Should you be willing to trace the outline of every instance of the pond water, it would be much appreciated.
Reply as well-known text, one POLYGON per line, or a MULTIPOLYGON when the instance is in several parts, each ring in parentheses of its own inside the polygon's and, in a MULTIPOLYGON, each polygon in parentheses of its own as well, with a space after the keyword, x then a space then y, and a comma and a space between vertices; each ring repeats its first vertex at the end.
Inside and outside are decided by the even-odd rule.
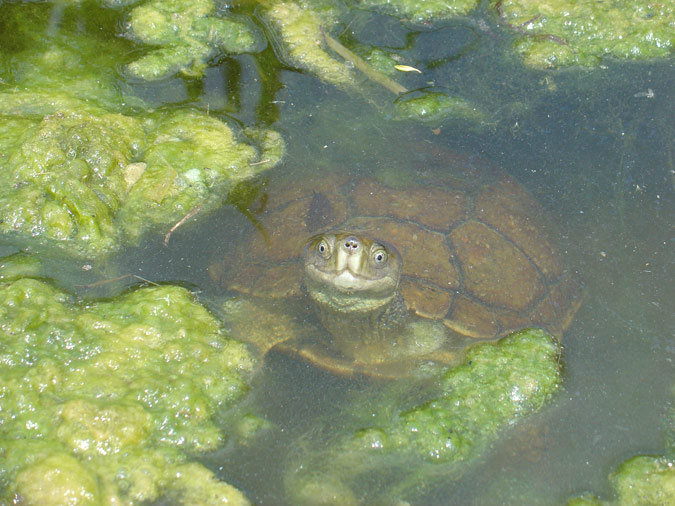
MULTIPOLYGON (((126 95, 141 98, 149 108, 194 107, 245 126, 266 126, 280 132, 288 149, 283 162, 254 181, 272 196, 280 179, 341 171, 403 180, 415 153, 436 147, 479 156, 499 165, 531 192, 560 226, 563 257, 584 284, 584 300, 575 320, 563 337, 563 386, 549 406, 503 433, 477 460, 443 486, 420 486, 415 504, 560 504, 585 490, 610 499, 612 492, 607 476, 623 461, 637 454, 667 454, 666 439, 675 429, 667 415, 674 394, 675 324, 674 227, 675 154, 674 135, 675 93, 673 59, 628 62, 609 59, 596 68, 528 69, 512 51, 512 37, 502 30, 488 7, 470 16, 428 28, 400 24, 396 18, 356 11, 343 24, 343 38, 392 49, 424 73, 400 73, 394 77, 411 89, 430 86, 476 103, 488 113, 485 121, 457 118, 426 122, 396 119, 392 94, 363 78, 362 87, 340 89, 276 60, 272 44, 262 53, 229 56, 208 66, 202 79, 175 77, 148 83, 116 75, 117 85, 126 95)), ((283 487, 290 456, 311 451, 318 425, 332 424, 338 432, 349 400, 384 388, 379 381, 340 378, 284 354, 270 352, 255 380, 247 404, 274 427, 247 446, 229 445, 200 459, 220 477, 243 490, 256 505, 277 505, 289 503, 283 487)), ((229 295, 213 285, 206 269, 213 261, 224 258, 249 234, 256 233, 254 223, 234 206, 225 205, 178 228, 165 248, 163 233, 146 237, 141 244, 109 258, 98 279, 131 273, 150 281, 177 283, 194 290, 205 303, 217 308, 219 298, 229 295)), ((66 28, 95 38, 116 37, 123 14, 113 9, 94 8, 88 13, 75 7, 62 13, 66 28), (97 22, 104 27, 104 37, 96 31, 97 22)), ((81 289, 80 284, 94 281, 63 261, 45 258, 45 263, 64 267, 55 280, 82 297, 111 296, 141 281, 119 281, 101 291, 81 289)), ((121 55, 110 58, 122 62, 132 44, 119 40, 110 46, 121 55)), ((2 17, 24 7, 21 2, 5 2, 0 8, 2 17)), ((3 246, 3 254, 17 251, 16 242, 3 246)), ((424 173, 431 182, 442 174, 424 173)), ((59 20, 48 29, 60 30, 59 20)), ((56 2, 37 9, 52 9, 56 2)))

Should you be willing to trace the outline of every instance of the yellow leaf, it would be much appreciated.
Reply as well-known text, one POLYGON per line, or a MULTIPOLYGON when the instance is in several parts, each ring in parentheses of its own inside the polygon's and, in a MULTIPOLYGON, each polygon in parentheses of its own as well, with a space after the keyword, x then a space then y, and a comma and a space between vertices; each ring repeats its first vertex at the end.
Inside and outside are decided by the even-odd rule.
POLYGON ((420 70, 411 66, 405 65, 395 65, 394 68, 400 71, 405 72, 413 72, 422 73, 420 70))

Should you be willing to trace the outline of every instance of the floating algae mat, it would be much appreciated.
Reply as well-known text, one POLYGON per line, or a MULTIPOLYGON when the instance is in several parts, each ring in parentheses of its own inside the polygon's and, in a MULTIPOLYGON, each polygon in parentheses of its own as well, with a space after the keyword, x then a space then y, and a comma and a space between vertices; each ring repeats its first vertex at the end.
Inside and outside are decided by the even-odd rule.
POLYGON ((9 503, 16 494, 24 503, 44 506, 118 504, 137 504, 169 497, 185 504, 249 504, 243 494, 189 457, 221 446, 224 436, 215 420, 245 395, 255 363, 243 345, 228 338, 218 321, 183 288, 167 286, 138 289, 108 301, 83 303, 39 279, 17 278, 0 285, 0 451, 3 463, 0 473, 3 499, 9 503))
MULTIPOLYGON (((221 205, 231 185, 278 164, 286 148, 278 132, 263 128, 245 128, 191 107, 160 111, 149 110, 140 99, 122 93, 116 69, 129 44, 122 41, 109 44, 77 32, 66 23, 58 35, 39 38, 40 30, 50 31, 47 10, 28 5, 3 21, 21 49, 0 53, 5 71, 0 80, 0 145, 3 154, 0 165, 0 230, 21 241, 28 237, 31 244, 55 247, 74 256, 94 258, 137 243, 142 233, 164 231, 195 208, 207 211, 221 205)), ((138 25, 145 26, 140 12, 132 17, 131 27, 154 43, 165 42, 176 52, 208 50, 197 42, 202 39, 192 29, 184 28, 193 37, 182 44, 143 31, 138 25)), ((148 53, 142 61, 128 64, 139 74, 157 76, 159 70, 145 67, 158 64, 155 53, 148 53)), ((156 10, 168 21, 172 12, 167 3, 137 7, 157 22, 156 10)), ((227 21, 214 19, 215 26, 202 26, 202 31, 213 34, 242 28, 227 21)), ((203 19, 214 7, 198 9, 196 5, 189 12, 203 19)), ((185 58, 196 67, 198 56, 191 54, 185 58)), ((164 64, 181 69, 184 61, 164 64)))

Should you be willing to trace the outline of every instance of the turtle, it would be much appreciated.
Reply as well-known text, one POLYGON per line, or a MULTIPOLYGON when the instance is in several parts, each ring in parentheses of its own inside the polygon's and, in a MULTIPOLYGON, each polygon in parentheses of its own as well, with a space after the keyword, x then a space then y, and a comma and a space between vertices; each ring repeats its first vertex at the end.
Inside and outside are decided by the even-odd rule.
POLYGON ((422 365, 451 364, 459 360, 463 349, 476 340, 494 340, 527 327, 541 327, 560 340, 581 304, 581 285, 556 247, 556 229, 544 209, 525 188, 497 166, 471 156, 440 150, 411 162, 403 182, 347 170, 319 171, 270 185, 264 197, 264 210, 255 216, 255 226, 225 258, 218 258, 208 270, 218 285, 238 295, 228 303, 229 323, 238 338, 252 342, 264 356, 271 348, 296 355, 335 374, 394 378, 407 375, 422 365))

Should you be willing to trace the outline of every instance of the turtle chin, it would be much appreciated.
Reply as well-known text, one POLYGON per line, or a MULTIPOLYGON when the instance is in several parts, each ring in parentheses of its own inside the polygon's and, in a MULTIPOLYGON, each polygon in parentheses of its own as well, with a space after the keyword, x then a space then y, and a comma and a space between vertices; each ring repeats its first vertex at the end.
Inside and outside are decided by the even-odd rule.
POLYGON ((385 362, 389 360, 405 322, 408 320, 408 312, 404 301, 397 288, 397 282, 388 285, 386 290, 344 289, 332 283, 326 283, 324 279, 318 280, 306 272, 305 286, 309 295, 313 301, 315 312, 322 325, 332 337, 329 346, 354 362, 371 363, 385 362))

